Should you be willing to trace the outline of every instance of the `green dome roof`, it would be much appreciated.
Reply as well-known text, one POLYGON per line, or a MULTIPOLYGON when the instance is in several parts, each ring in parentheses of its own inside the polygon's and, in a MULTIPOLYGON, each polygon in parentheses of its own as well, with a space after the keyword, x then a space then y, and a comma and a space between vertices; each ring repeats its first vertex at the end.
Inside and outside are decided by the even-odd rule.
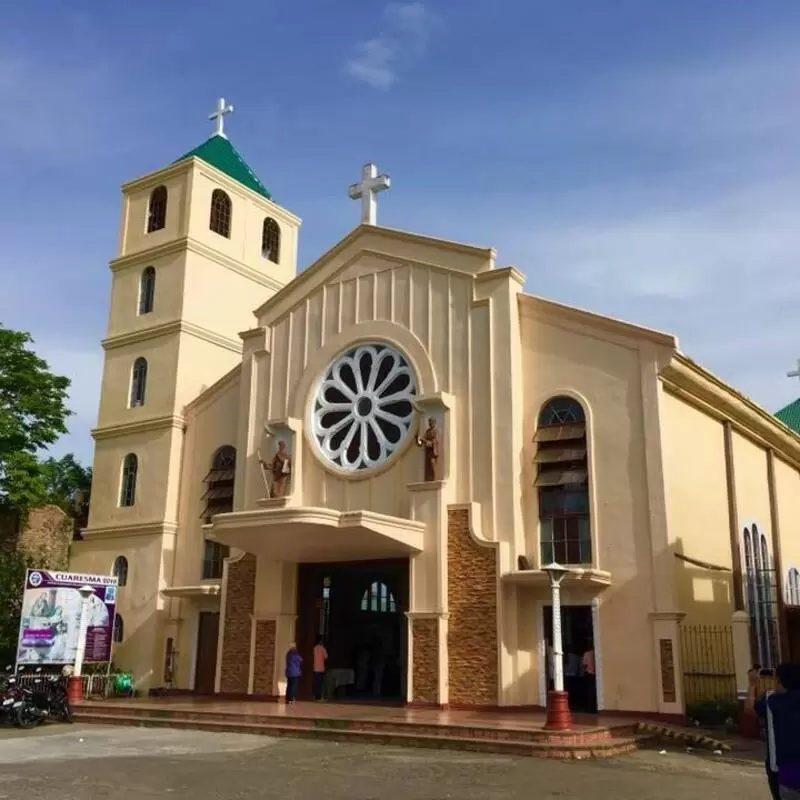
POLYGON ((249 189, 268 199, 272 199, 271 194, 226 137, 215 134, 199 146, 177 159, 175 163, 194 156, 204 161, 227 175, 249 189))
POLYGON ((773 414, 789 428, 800 434, 800 398, 773 414))

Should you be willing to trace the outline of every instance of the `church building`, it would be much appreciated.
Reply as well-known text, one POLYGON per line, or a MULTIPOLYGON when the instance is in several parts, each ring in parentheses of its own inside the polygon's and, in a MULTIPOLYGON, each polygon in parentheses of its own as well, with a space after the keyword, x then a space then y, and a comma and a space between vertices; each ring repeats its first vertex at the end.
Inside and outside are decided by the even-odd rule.
MULTIPOLYGON (((114 662, 132 671, 137 690, 171 689, 244 698, 277 698, 285 691, 284 656, 294 642, 305 660, 300 699, 310 698, 312 647, 321 636, 329 652, 327 687, 334 697, 457 708, 541 707, 550 682, 551 597, 545 565, 555 561, 571 568, 562 586, 565 668, 572 707, 673 716, 685 711, 681 626, 744 624, 754 659, 771 666, 792 646, 788 607, 800 600, 800 435, 685 356, 673 336, 526 294, 521 269, 498 262, 496 250, 383 227, 376 222, 377 193, 390 183, 369 164, 349 195, 361 205, 361 223, 300 273, 296 262, 301 219, 280 205, 223 133, 225 102, 219 103, 213 137, 168 166, 124 185, 119 252, 110 263, 112 283, 88 528, 72 550, 71 569, 120 577, 114 662), (578 661, 593 652, 594 678, 577 689, 578 661)), ((533 292, 538 267, 521 264, 533 292)))

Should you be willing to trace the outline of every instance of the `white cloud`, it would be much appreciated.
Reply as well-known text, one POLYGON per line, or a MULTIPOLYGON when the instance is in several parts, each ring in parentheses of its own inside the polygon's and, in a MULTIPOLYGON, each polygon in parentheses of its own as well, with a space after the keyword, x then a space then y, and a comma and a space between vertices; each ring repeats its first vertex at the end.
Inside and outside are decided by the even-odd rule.
POLYGON ((378 90, 387 90, 397 81, 399 72, 405 65, 422 56, 426 50, 435 18, 422 2, 390 3, 384 9, 385 30, 376 36, 356 44, 352 56, 346 61, 344 69, 347 75, 378 90))

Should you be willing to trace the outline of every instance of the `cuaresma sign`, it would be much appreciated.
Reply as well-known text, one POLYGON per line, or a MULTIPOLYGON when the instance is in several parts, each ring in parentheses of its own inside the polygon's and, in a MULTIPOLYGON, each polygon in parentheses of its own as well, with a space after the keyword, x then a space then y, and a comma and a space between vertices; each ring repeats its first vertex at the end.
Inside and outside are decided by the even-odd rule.
POLYGON ((42 570, 28 570, 25 583, 17 652, 17 665, 39 665, 70 664, 74 662, 79 638, 83 600, 78 590, 88 585, 93 591, 85 606, 87 631, 84 661, 89 662, 110 662, 118 585, 117 577, 42 570))

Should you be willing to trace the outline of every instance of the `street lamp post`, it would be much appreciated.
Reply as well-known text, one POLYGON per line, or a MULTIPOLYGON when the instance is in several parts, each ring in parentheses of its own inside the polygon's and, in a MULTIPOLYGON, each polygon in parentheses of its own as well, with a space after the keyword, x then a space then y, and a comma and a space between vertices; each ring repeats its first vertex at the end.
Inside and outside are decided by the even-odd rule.
POLYGON ((561 624, 561 583, 570 570, 566 567, 554 562, 541 568, 549 576, 552 601, 552 640, 553 662, 553 691, 548 691, 545 728, 552 730, 567 730, 573 728, 568 695, 564 688, 563 655, 563 648, 561 624))
POLYGON ((85 584, 78 589, 81 599, 78 637, 72 674, 68 677, 68 699, 70 703, 78 702, 83 698, 82 683, 82 671, 85 654, 88 624, 88 617, 87 612, 90 598, 94 595, 94 588, 85 584))

